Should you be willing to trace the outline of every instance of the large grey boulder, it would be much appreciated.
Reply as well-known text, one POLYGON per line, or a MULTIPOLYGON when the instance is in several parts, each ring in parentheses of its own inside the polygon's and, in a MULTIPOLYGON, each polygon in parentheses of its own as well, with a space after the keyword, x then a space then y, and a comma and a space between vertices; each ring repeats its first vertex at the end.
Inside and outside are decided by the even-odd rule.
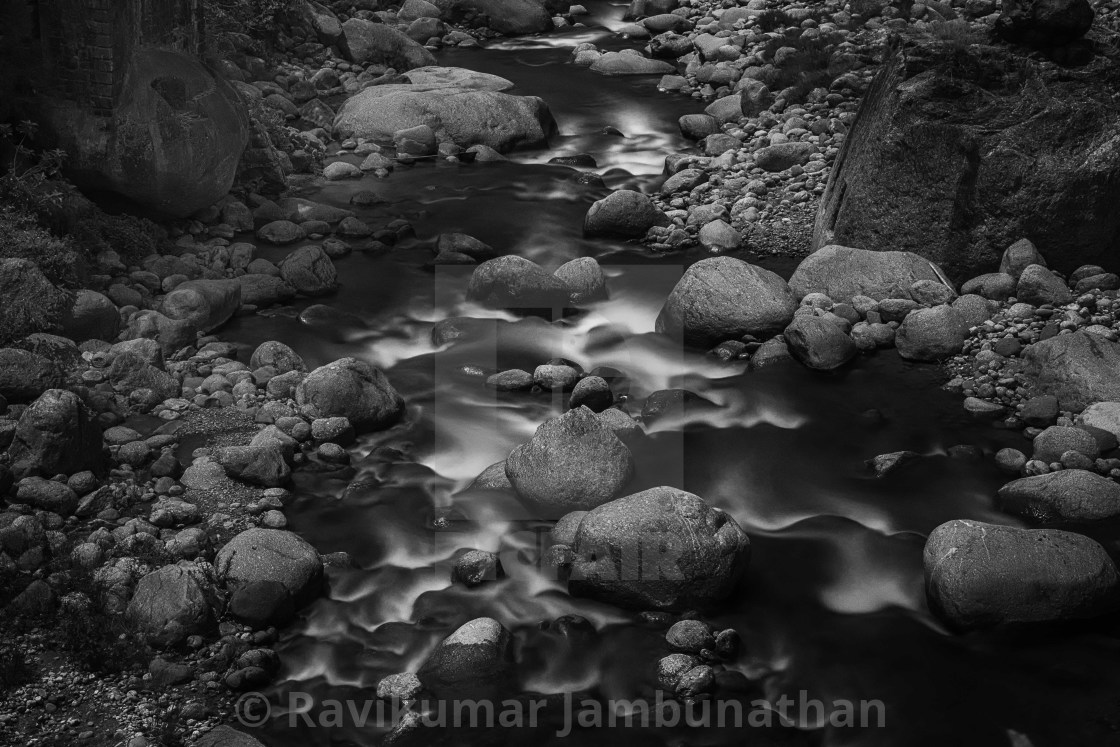
POLYGON ((858 351, 854 340, 836 324, 821 317, 809 315, 799 315, 794 318, 792 322, 784 331, 784 337, 793 356, 809 368, 826 371, 833 370, 842 366, 854 358, 858 351))
POLYGON ((490 90, 439 86, 388 84, 368 88, 349 98, 339 110, 335 123, 335 130, 343 136, 368 138, 387 142, 392 140, 394 133, 422 125, 430 126, 440 142, 450 142, 465 148, 481 143, 503 153, 519 147, 544 147, 558 128, 547 105, 542 99, 531 96, 517 96, 490 90))
POLYGON ((473 272, 467 288, 467 298, 496 308, 550 308, 567 306, 571 291, 563 281, 530 260, 514 255, 507 255, 483 262, 473 272))
POLYGON ((358 429, 383 429, 397 422, 403 414, 404 402, 380 369, 354 358, 345 358, 315 369, 296 386, 295 400, 302 407, 308 407, 316 418, 345 417, 358 429))
POLYGON ((1120 400, 1120 377, 1116 376, 1120 368, 1120 344, 1112 342, 1101 336, 1079 331, 1050 338, 1027 347, 1023 353, 1024 369, 1033 395, 1056 395, 1062 409, 1078 412, 1094 402, 1120 400))
MULTIPOLYGON (((1046 256, 1052 268, 1067 273, 1084 264, 1107 264, 1120 250, 1120 138, 1120 102, 1117 77, 1109 74, 1107 57, 1098 56, 1069 77, 1062 66, 1036 63, 1008 45, 983 44, 960 47, 931 40, 899 45, 889 54, 863 99, 854 122, 837 157, 817 213, 813 247, 839 243, 877 250, 909 250, 935 261, 956 281, 995 269, 1006 246, 1028 236, 1046 256)), ((1008 0, 1004 7, 1067 2, 1072 0, 1008 0)))
POLYGON ((1086 536, 1053 529, 1024 529, 968 520, 954 520, 938 526, 930 535, 924 548, 924 564, 930 608, 952 627, 965 629, 1092 618, 1116 609, 1119 580, 1116 567, 1102 546, 1086 536))
POLYGON ((310 602, 320 593, 323 581, 323 564, 319 555, 310 544, 292 532, 262 528, 252 528, 237 534, 217 553, 214 565, 219 578, 233 595, 231 605, 239 616, 258 624, 286 618, 292 610, 310 602))
POLYGON ((669 224, 669 220, 653 203, 645 194, 632 190, 616 190, 606 197, 593 203, 585 217, 583 228, 585 235, 591 237, 597 236, 627 238, 642 238, 650 228, 669 224))
POLYGON ((208 332, 222 325, 236 313, 241 303, 241 283, 235 279, 208 279, 183 282, 163 298, 162 313, 170 319, 184 320, 190 323, 192 327, 202 332, 208 332))
POLYGON ((284 258, 279 267, 282 279, 298 292, 311 296, 322 296, 334 291, 338 284, 337 271, 332 261, 323 248, 317 244, 299 248, 284 258))
POLYGON ((88 470, 98 473, 103 471, 105 460, 102 450, 102 433, 93 414, 75 393, 66 390, 52 389, 42 394, 21 416, 8 451, 12 474, 17 478, 39 475, 50 477, 60 473, 68 475, 88 470))
POLYGON ((581 519, 571 548, 574 554, 569 581, 570 592, 628 608, 668 610, 708 608, 724 600, 736 587, 749 562, 750 540, 733 518, 694 495, 672 487, 658 487, 618 499, 590 511, 581 519))
POLYGON ((1085 426, 1102 430, 1110 433, 1120 439, 1120 402, 1098 402, 1086 408, 1078 418, 1078 422, 1085 426))
POLYGON ((798 303, 784 280, 775 273, 728 256, 704 259, 691 265, 669 295, 656 321, 656 330, 694 346, 705 347, 748 334, 758 337, 769 337, 782 331, 792 320, 798 303))
POLYGON ((936 361, 956 355, 961 352, 968 330, 966 323, 960 313, 947 303, 938 306, 913 310, 906 316, 896 332, 895 343, 900 355, 908 360, 925 361, 936 361))
POLYGON ((1042 523, 1096 521, 1120 516, 1120 483, 1086 470, 1068 469, 1055 472, 1018 479, 1002 487, 997 494, 1001 509, 1042 523))
POLYGON ((1073 294, 1064 281, 1044 266, 1039 264, 1033 264, 1024 269, 1018 281, 1015 294, 1018 301, 1034 305, 1053 304, 1064 304, 1073 300, 1073 294))
POLYGON ((876 300, 895 298, 910 299, 910 287, 919 280, 943 282, 943 276, 932 262, 912 252, 874 251, 836 245, 822 247, 804 259, 790 278, 789 285, 798 299, 812 293, 823 293, 837 303, 850 303, 855 296, 864 295, 876 300))
POLYGON ((544 518, 556 518, 574 510, 584 510, 598 506, 616 497, 634 476, 634 460, 630 451, 608 427, 587 407, 579 407, 540 425, 530 441, 513 449, 505 463, 505 472, 515 491, 526 504, 542 513, 544 518))
POLYGON ((78 343, 94 339, 108 341, 115 340, 120 330, 121 320, 117 306, 105 295, 89 289, 80 289, 75 294, 74 301, 60 322, 62 334, 78 343))
POLYGON ((127 608, 126 615, 144 640, 150 645, 161 647, 173 646, 183 642, 188 636, 203 633, 212 622, 212 611, 205 588, 206 582, 200 571, 192 566, 168 565, 149 573, 140 579, 127 608))
POLYGON ((361 65, 367 65, 373 63, 382 64, 403 71, 418 67, 435 65, 435 58, 426 48, 395 28, 386 24, 355 18, 351 18, 342 24, 342 36, 338 44, 348 60, 361 65))
POLYGON ((512 680, 513 664, 510 634, 499 622, 491 618, 477 618, 462 625, 436 647, 416 673, 425 688, 438 698, 457 699, 496 697, 512 680))

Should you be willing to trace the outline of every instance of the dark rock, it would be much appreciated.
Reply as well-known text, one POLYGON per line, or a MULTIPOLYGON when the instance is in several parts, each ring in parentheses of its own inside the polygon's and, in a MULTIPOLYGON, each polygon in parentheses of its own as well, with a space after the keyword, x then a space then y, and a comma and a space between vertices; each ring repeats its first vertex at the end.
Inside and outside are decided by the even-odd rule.
POLYGON ((783 333, 791 354, 808 367, 815 370, 828 371, 841 367, 855 357, 858 351, 855 343, 840 327, 824 318, 810 315, 797 315, 783 333))
POLYGON ((723 511, 709 506, 699 497, 671 487, 658 487, 616 500, 589 511, 580 522, 572 549, 575 554, 568 585, 572 593, 627 607, 645 610, 707 608, 725 599, 736 586, 749 561, 750 541, 734 520, 723 511))
POLYGON ((1088 0, 1003 0, 1001 13, 995 24, 995 30, 998 35, 1009 42, 1044 48, 1062 46, 1081 39, 1091 28, 1095 15, 1094 11, 1088 0))
POLYGON ((512 680, 511 634, 498 622, 490 618, 478 618, 464 624, 440 643, 420 668, 417 675, 424 688, 440 698, 453 699, 497 697, 512 680))
POLYGON ((467 290, 467 298, 490 306, 502 308, 549 308, 566 306, 570 292, 566 284, 530 260, 514 255, 508 255, 484 262, 473 271, 467 290))
POLYGON ((26 350, 15 348, 0 349, 0 396, 13 403, 22 403, 32 401, 48 390, 60 385, 63 381, 63 376, 54 363, 45 357, 26 350))
POLYGON ((487 581, 496 580, 504 575, 501 563, 497 554, 478 550, 471 550, 456 558, 452 571, 452 580, 472 588, 480 585, 487 581))
POLYGON ((301 407, 310 407, 316 417, 345 417, 359 430, 381 429, 391 426, 400 419, 404 411, 404 402, 380 369, 353 358, 344 358, 316 369, 306 376, 296 388, 295 399, 301 407))
POLYGON ((373 63, 383 64, 400 71, 406 71, 414 68, 436 64, 434 56, 425 48, 394 27, 381 23, 376 23, 358 18, 351 18, 342 24, 342 34, 339 45, 348 60, 363 66, 373 63))
POLYGON ((1022 478, 1009 483, 999 490, 998 499, 1001 509, 1041 523, 1066 522, 1091 522, 1120 516, 1120 484, 1089 471, 1077 469, 1068 469, 1056 472, 1022 478))
POLYGON ((923 557, 930 608, 951 626, 964 629, 1082 619, 1108 613, 1117 607, 1118 571, 1103 547, 1085 536, 1053 529, 1023 529, 967 520, 953 520, 934 529, 926 543, 923 557))
POLYGON ((811 293, 823 293, 836 303, 850 303, 854 297, 861 295, 880 301, 887 299, 910 299, 910 288, 918 280, 942 281, 942 276, 937 267, 928 260, 912 252, 874 251, 835 245, 821 247, 802 261, 790 278, 789 286, 797 298, 802 298, 811 293))
MULTIPOLYGON (((320 593, 323 579, 323 565, 319 555, 311 545, 297 535, 287 531, 261 528, 254 528, 243 531, 231 539, 218 553, 214 562, 219 577, 230 591, 255 584, 270 583, 281 585, 297 608, 311 601, 320 593)), ((266 587, 259 587, 252 593, 273 596, 266 587)), ((274 600, 273 609, 280 607, 274 600)))
POLYGON ((1097 335, 1081 332, 1059 335, 1027 347, 1022 356, 1024 370, 1034 395, 1049 394, 1058 397, 1061 409, 1078 412, 1094 402, 1120 400, 1120 377, 1115 376, 1120 367, 1120 345, 1097 335))
POLYGON ((933 361, 947 358, 960 353, 967 335, 967 329, 959 313, 947 304, 931 308, 914 310, 908 314, 896 332, 895 341, 899 353, 903 358, 920 361, 933 361))
POLYGON ((151 645, 162 647, 177 645, 191 635, 204 633, 212 621, 212 614, 203 576, 194 566, 167 565, 141 578, 129 603, 126 614, 144 640, 151 645))
POLYGON ((60 473, 68 475, 88 470, 101 474, 105 465, 101 431, 93 415, 74 393, 64 390, 52 389, 43 394, 21 416, 8 452, 12 473, 18 478, 37 475, 52 476, 60 473))
POLYGON ((595 202, 591 207, 585 217, 583 226, 584 234, 589 237, 599 236, 625 238, 642 238, 651 227, 667 225, 669 221, 647 196, 639 192, 631 190, 616 190, 606 197, 595 202))

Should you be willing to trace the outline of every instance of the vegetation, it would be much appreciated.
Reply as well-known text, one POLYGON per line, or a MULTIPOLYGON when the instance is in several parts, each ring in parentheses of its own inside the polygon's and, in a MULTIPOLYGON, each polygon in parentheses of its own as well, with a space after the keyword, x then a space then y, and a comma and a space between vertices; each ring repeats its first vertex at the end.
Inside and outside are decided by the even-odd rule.
POLYGON ((3 693, 33 681, 35 674, 35 668, 27 659, 24 653, 17 647, 5 645, 0 647, 0 693, 3 693))
POLYGON ((285 14, 291 11, 294 5, 293 0, 202 0, 209 35, 214 36, 231 33, 245 34, 255 38, 268 38, 276 36, 285 14))

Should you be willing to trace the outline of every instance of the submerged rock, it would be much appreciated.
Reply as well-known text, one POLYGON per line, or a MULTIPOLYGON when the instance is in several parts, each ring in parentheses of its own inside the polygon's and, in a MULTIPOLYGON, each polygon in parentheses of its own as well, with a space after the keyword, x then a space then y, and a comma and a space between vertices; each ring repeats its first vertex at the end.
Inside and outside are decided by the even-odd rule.
POLYGON ((589 237, 599 236, 625 238, 642 238, 650 228, 669 224, 669 220, 645 194, 631 190, 617 190, 606 197, 593 203, 585 217, 583 228, 584 234, 589 237))
POLYGON ((514 255, 508 255, 483 262, 473 271, 467 290, 467 298, 493 307, 504 308, 552 308, 567 306, 571 291, 568 286, 561 280, 530 260, 514 255))
POLYGON ((1054 529, 1023 529, 968 520, 954 520, 936 527, 927 540, 923 554, 930 608, 951 626, 964 629, 1082 619, 1108 613, 1117 607, 1118 571, 1104 548, 1088 537, 1054 529))
POLYGON ((657 487, 607 503, 588 512, 579 523, 572 549, 574 556, 568 585, 571 592, 628 608, 668 610, 708 608, 722 601, 734 590, 749 562, 750 540, 733 518, 694 495, 671 487, 657 487))

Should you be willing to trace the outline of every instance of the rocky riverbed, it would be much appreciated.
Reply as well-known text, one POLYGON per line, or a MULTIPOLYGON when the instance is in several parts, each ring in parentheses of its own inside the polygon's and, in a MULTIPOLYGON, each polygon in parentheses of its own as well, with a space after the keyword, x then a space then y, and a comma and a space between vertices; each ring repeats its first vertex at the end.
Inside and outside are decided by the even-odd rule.
MULTIPOLYGON (((159 219, 152 252, 102 242, 77 280, 57 278, 47 261, 0 259, 0 354, 0 744, 227 745, 507 743, 575 737, 581 743, 741 743, 745 727, 759 744, 1108 745, 1120 720, 1114 667, 1120 587, 1120 281, 1106 230, 1082 233, 1076 253, 1025 218, 1017 224, 976 189, 1007 187, 979 155, 953 198, 955 241, 882 224, 899 247, 873 246, 876 181, 851 163, 872 138, 923 129, 880 125, 880 101, 898 91, 897 111, 940 116, 946 78, 979 87, 953 96, 997 99, 1012 82, 1091 123, 1109 122, 1116 104, 1081 96, 1116 67, 1117 4, 1074 2, 776 3, 655 0, 563 6, 526 0, 409 0, 399 3, 296 0, 268 34, 226 33, 216 69, 247 113, 247 147, 228 195, 159 219), (638 701, 686 707, 737 704, 758 722, 603 728, 603 715, 638 701), (467 729, 438 717, 440 704, 466 699, 538 708, 539 721, 467 729), (844 720, 853 702, 886 719, 844 720), (867 247, 822 241, 864 231, 867 247), (389 720, 362 715, 363 705, 397 709, 389 720), (571 732, 573 698, 587 720, 571 732)), ((1120 198, 1117 134, 1102 124, 1067 131, 1068 152, 1095 154, 1064 194, 1120 198)), ((1022 159, 1056 170, 1048 140, 1022 159)), ((1000 143, 1021 143, 999 108, 1000 143)), ((947 151, 963 136, 938 119, 947 151)))

